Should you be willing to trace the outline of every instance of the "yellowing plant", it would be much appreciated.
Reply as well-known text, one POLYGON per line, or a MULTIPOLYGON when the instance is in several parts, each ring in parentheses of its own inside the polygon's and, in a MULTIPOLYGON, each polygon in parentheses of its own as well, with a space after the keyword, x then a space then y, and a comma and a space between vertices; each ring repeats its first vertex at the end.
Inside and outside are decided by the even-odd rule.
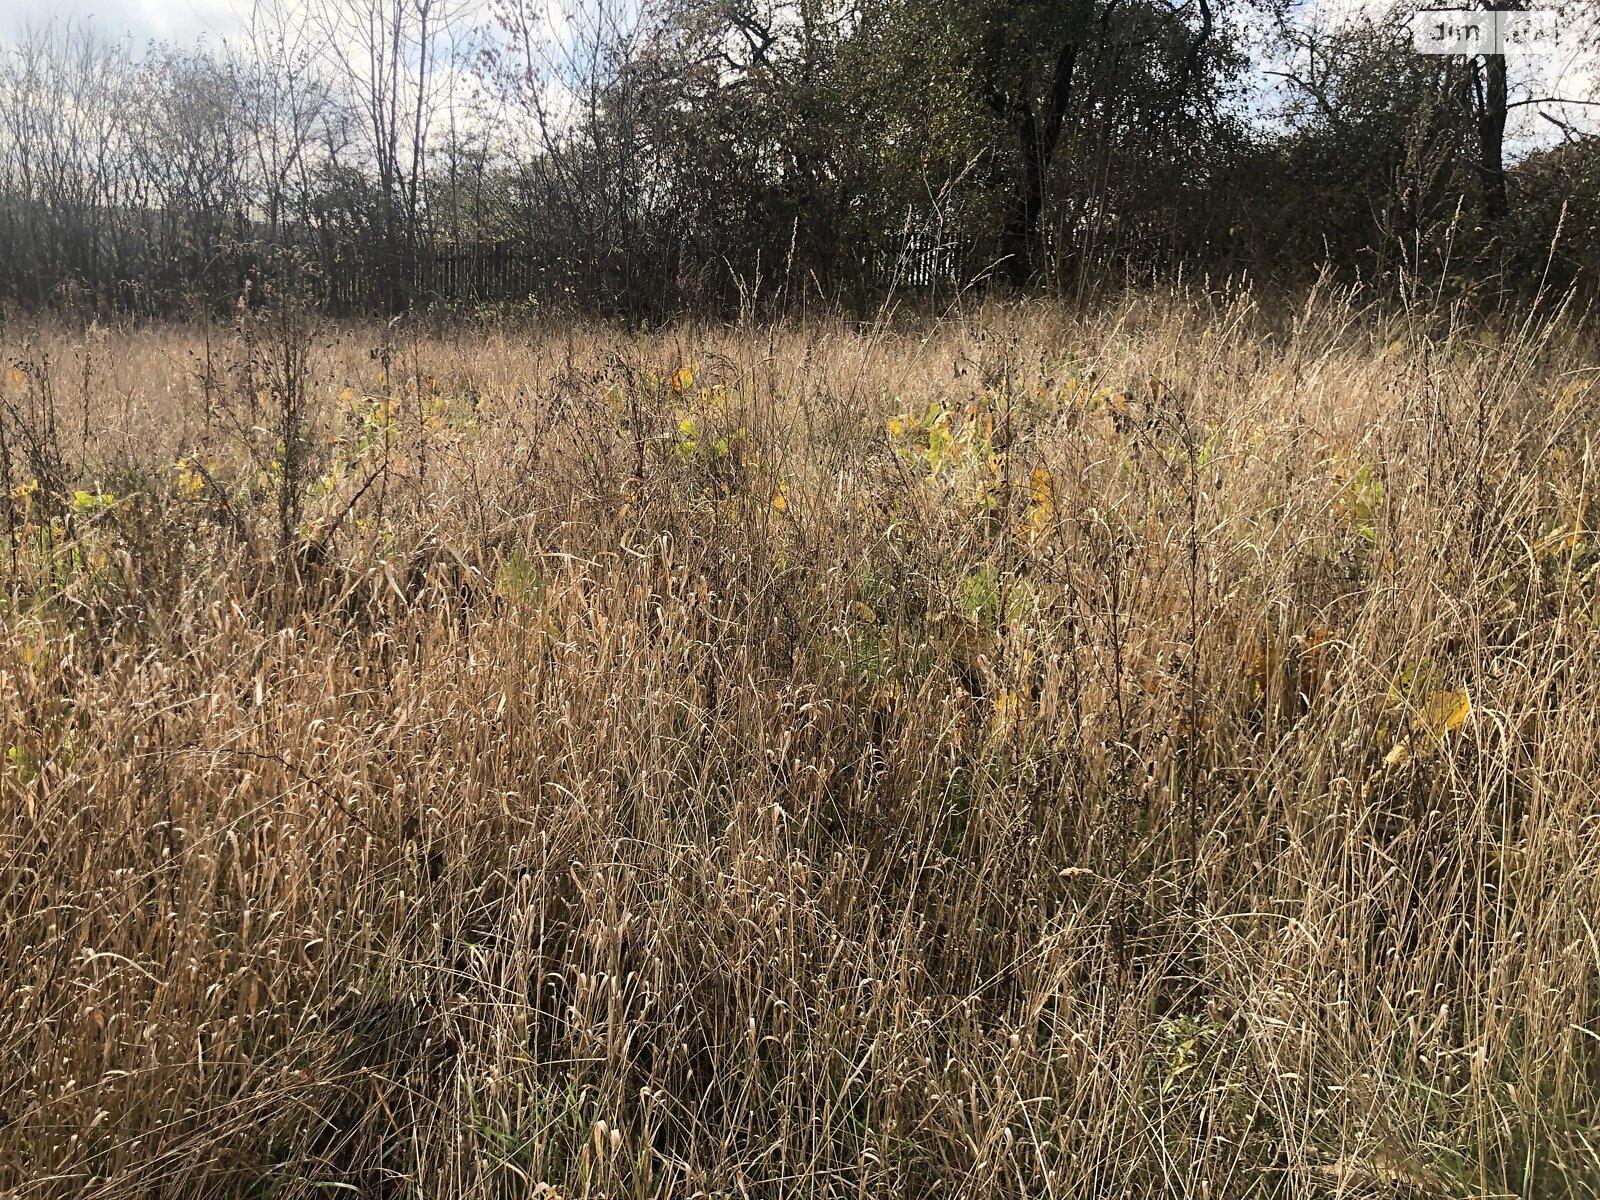
POLYGON ((115 497, 108 493, 91 492, 81 489, 75 491, 72 498, 71 506, 76 512, 90 514, 112 508, 116 505, 115 497))
POLYGON ((188 459, 179 459, 176 465, 177 469, 175 488, 177 495, 183 499, 195 499, 203 494, 206 486, 204 474, 193 467, 188 459))
POLYGON ((1384 499, 1384 487, 1373 464, 1364 462, 1353 469, 1343 466, 1336 467, 1335 478, 1343 484, 1335 505, 1347 526, 1368 543, 1376 541, 1376 521, 1384 499))
POLYGON ((942 471, 965 464, 988 462, 993 456, 994 416, 986 396, 957 409, 935 402, 921 415, 909 411, 889 419, 885 426, 897 456, 926 467, 929 478, 938 477, 942 471))
POLYGON ((1029 500, 1025 529, 1030 537, 1038 538, 1048 533, 1055 523, 1057 506, 1057 486, 1054 478, 1049 471, 1043 468, 1035 468, 1030 475, 1029 500))
POLYGON ((1413 715, 1409 734, 1401 739, 1384 758, 1385 765, 1392 766, 1405 762, 1418 752, 1437 750, 1442 746, 1447 735, 1459 729, 1471 715, 1473 708, 1469 693, 1464 689, 1434 690, 1413 715))

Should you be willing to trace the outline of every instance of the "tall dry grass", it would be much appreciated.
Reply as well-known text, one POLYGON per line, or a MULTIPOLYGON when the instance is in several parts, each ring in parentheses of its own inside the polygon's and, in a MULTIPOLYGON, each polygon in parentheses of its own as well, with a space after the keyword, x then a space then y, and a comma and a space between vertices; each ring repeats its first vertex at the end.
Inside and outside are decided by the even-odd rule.
POLYGON ((1326 294, 1280 317, 1231 299, 1140 295, 1087 316, 1044 306, 987 309, 950 321, 756 328, 330 328, 285 302, 225 327, 112 331, 6 326, 0 426, 8 485, 0 717, 7 756, 0 793, 0 1194, 27 1196, 1134 1196, 1587 1195, 1598 1189, 1600 552, 1591 525, 1600 365, 1570 316, 1475 332, 1439 315, 1387 318, 1326 294))

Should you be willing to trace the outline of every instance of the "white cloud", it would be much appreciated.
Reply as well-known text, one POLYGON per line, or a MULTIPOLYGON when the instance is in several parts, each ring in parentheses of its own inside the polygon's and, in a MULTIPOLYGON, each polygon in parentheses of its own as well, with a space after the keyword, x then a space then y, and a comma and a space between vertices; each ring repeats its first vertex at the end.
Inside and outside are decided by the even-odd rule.
MULTIPOLYGON (((1524 57, 1511 57, 1508 62, 1510 111, 1505 146, 1512 157, 1562 141, 1560 126, 1544 118, 1550 115, 1577 132, 1600 133, 1600 105, 1532 103, 1546 97, 1586 100, 1600 99, 1600 0, 1531 0, 1530 8, 1559 7, 1562 15, 1561 46, 1524 57)), ((1380 17, 1389 11, 1438 7, 1475 7, 1478 0, 1408 0, 1397 6, 1394 0, 1304 0, 1294 6, 1294 22, 1299 28, 1327 32, 1365 16, 1380 17)), ((1266 24, 1257 17, 1243 21, 1248 44, 1255 46, 1254 64, 1257 72, 1256 111, 1270 113, 1283 92, 1280 83, 1266 73, 1271 69, 1290 67, 1290 61, 1259 47, 1270 46, 1266 24)))
POLYGON ((202 37, 215 41, 236 36, 244 28, 239 9, 231 0, 8 0, 5 16, 0 17, 0 34, 13 34, 29 25, 40 25, 51 19, 67 19, 76 22, 91 22, 107 36, 131 36, 136 43, 156 39, 188 44, 202 37))
MULTIPOLYGON (((202 38, 212 42, 239 39, 246 29, 250 0, 0 0, 0 42, 26 27, 55 19, 92 23, 104 36, 129 36, 136 45, 155 39, 189 45, 202 38)), ((1533 7, 1561 4, 1567 19, 1562 50, 1512 65, 1513 102, 1547 96, 1600 100, 1600 0, 1533 0, 1533 7)), ((1556 142, 1561 136, 1557 125, 1543 118, 1545 113, 1580 131, 1600 132, 1600 106, 1525 104, 1512 110, 1507 146, 1514 152, 1556 142)), ((576 38, 575 12, 581 9, 584 0, 545 0, 524 10, 533 17, 534 42, 554 51, 576 38)), ((1298 23, 1327 29, 1362 13, 1378 13, 1390 7, 1394 0, 1302 0, 1296 7, 1298 23)), ((1275 64, 1271 59, 1264 22, 1246 15, 1241 21, 1255 58, 1255 87, 1248 107, 1259 115, 1271 110, 1274 85, 1264 71, 1275 64)), ((574 97, 552 78, 541 86, 545 103, 557 113, 571 109, 574 97)), ((458 0, 450 6, 473 24, 485 21, 491 0, 458 0)), ((1473 0, 1408 0, 1420 8, 1445 3, 1470 4, 1473 0)), ((286 0, 290 10, 304 10, 311 0, 286 0)), ((458 96, 467 90, 467 80, 458 81, 458 96)))

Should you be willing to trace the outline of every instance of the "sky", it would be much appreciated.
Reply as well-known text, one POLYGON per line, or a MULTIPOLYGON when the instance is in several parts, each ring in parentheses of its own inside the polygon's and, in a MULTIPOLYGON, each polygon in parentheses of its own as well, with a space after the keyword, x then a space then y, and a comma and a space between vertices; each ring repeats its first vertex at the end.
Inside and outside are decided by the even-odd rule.
MULTIPOLYGON (((1549 114, 1577 131, 1600 133, 1600 108, 1591 105, 1523 104, 1518 102, 1544 97, 1563 96, 1578 99, 1600 99, 1600 0, 1531 0, 1527 7, 1537 9, 1565 3, 1568 19, 1562 31, 1562 45, 1528 56, 1508 56, 1509 98, 1513 103, 1506 129, 1506 152, 1513 161, 1527 152, 1559 144, 1563 137, 1559 128, 1540 114, 1549 114), (1587 39, 1579 34, 1579 23, 1587 30, 1587 39)), ((1388 9, 1391 0, 1294 0, 1297 25, 1327 30, 1365 11, 1377 15, 1388 9)), ((1413 0, 1415 10, 1477 7, 1478 0, 1413 0)), ((1281 84, 1263 82, 1258 111, 1271 111, 1270 94, 1281 91, 1281 84)), ((1260 39, 1248 38, 1246 45, 1272 45, 1272 37, 1263 30, 1260 39)), ((1257 60, 1258 69, 1290 66, 1290 62, 1257 60)), ((1507 1, 1502 7, 1516 7, 1507 1)))
POLYGON ((91 19, 106 34, 129 33, 137 44, 154 39, 188 44, 203 36, 213 40, 234 36, 242 29, 241 8, 231 0, 6 0, 0 6, 5 12, 0 18, 0 33, 9 34, 28 24, 41 24, 53 16, 78 20, 91 19))
MULTIPOLYGON (((93 21, 105 35, 128 34, 135 46, 155 39, 188 45, 202 38, 215 42, 242 34, 248 0, 0 0, 0 41, 27 25, 43 23, 53 17, 93 21)), ((1513 65, 1513 85, 1521 85, 1521 95, 1560 93, 1585 96, 1600 73, 1600 59, 1572 62, 1567 57, 1513 65)), ((1538 117, 1539 109, 1529 106, 1514 110, 1508 134, 1508 148, 1514 152, 1560 141, 1555 126, 1538 117)), ((1364 6, 1375 7, 1384 0, 1304 0, 1303 13, 1307 18, 1337 21, 1341 16, 1364 6)), ((1600 107, 1553 109, 1548 110, 1584 129, 1600 129, 1600 107)), ((1418 7, 1444 6, 1453 2, 1465 8, 1469 0, 1418 0, 1418 7)), ((1264 96, 1252 108, 1267 103, 1264 96)))

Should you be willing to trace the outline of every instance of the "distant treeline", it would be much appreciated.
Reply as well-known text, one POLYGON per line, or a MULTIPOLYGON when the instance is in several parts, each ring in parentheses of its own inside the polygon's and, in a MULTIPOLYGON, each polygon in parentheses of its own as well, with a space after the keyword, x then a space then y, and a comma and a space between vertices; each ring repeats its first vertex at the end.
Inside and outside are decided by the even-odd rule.
POLYGON ((503 0, 485 24, 460 0, 260 0, 241 39, 223 45, 133 47, 90 26, 48 23, 0 50, 0 301, 32 307, 63 303, 152 313, 237 303, 294 263, 294 275, 335 308, 385 313, 427 303, 544 303, 650 315, 810 298, 864 305, 889 292, 993 285, 1063 287, 1108 273, 1241 272, 1289 283, 1330 267, 1382 287, 1446 288, 1490 298, 1593 282, 1600 259, 1600 140, 1557 121, 1562 144, 1507 166, 1506 125, 1525 97, 1505 59, 1416 56, 1402 14, 1310 33, 1281 5, 1225 0, 674 0, 642 5, 603 0, 503 0), (1242 30, 1274 42, 1284 95, 1272 122, 1247 117, 1239 95, 1251 63, 1242 30))

